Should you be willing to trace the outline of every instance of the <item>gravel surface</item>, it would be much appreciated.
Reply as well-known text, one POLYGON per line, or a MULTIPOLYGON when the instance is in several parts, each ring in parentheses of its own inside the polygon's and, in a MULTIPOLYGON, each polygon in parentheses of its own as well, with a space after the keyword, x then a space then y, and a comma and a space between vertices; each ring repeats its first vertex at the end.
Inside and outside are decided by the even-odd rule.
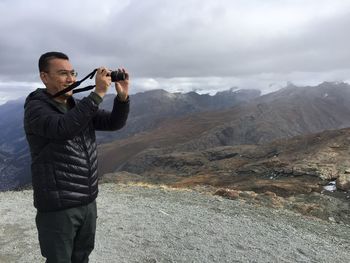
MULTIPOLYGON (((302 216, 289 211, 252 206, 241 202, 188 190, 175 190, 166 188, 102 184, 97 202, 98 206, 98 225, 95 249, 90 257, 90 262, 333 262, 349 262, 350 254, 350 226, 341 224, 336 224, 302 216)), ((32 190, 18 192, 0 192, 0 262, 44 262, 39 249, 34 221, 35 211, 32 205, 32 190)))

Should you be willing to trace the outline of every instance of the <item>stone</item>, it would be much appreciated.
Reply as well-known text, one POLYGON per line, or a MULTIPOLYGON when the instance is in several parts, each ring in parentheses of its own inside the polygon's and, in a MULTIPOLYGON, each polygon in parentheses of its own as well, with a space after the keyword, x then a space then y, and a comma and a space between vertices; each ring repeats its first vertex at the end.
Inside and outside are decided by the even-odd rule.
POLYGON ((336 181, 336 185, 338 189, 346 191, 350 190, 350 174, 349 174, 345 173, 347 174, 342 174, 338 177, 336 181))
POLYGON ((318 177, 323 180, 330 180, 334 179, 338 177, 338 173, 336 165, 332 164, 322 163, 314 163, 311 162, 307 163, 302 163, 296 164, 293 168, 293 174, 296 176, 305 175, 309 175, 318 177))
POLYGON ((228 189, 221 188, 217 190, 214 194, 215 195, 217 195, 225 197, 231 199, 238 199, 239 197, 240 191, 229 189, 228 189))

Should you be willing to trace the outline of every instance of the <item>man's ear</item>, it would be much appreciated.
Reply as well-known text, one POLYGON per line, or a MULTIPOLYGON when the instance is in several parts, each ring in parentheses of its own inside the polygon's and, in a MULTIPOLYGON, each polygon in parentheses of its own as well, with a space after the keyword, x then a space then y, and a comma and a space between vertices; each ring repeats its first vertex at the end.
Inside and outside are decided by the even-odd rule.
POLYGON ((47 84, 48 80, 47 82, 47 76, 45 72, 40 72, 40 77, 43 83, 46 84, 47 84))

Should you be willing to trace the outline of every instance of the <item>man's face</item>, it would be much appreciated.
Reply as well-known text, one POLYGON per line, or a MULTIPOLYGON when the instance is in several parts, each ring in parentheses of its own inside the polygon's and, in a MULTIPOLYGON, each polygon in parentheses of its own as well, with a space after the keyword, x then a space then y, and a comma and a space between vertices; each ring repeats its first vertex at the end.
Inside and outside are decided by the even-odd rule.
MULTIPOLYGON (((72 66, 68 60, 55 58, 49 61, 49 67, 47 72, 40 72, 40 76, 48 91, 52 95, 66 88, 76 81, 76 74, 72 66)), ((59 97, 65 99, 73 95, 73 91, 70 91, 59 97)))

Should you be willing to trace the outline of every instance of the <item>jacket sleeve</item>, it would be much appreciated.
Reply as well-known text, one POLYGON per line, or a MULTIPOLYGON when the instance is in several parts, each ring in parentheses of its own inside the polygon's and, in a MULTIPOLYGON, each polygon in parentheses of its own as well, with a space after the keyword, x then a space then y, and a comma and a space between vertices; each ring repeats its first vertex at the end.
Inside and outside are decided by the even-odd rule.
POLYGON ((118 97, 116 96, 114 100, 113 108, 111 112, 104 110, 98 110, 96 114, 93 119, 93 122, 95 130, 106 131, 112 131, 120 129, 124 126, 128 117, 130 104, 129 99, 127 101, 123 102, 119 101, 118 97))
POLYGON ((30 133, 51 139, 71 139, 83 130, 94 117, 98 109, 98 105, 89 97, 85 97, 75 105, 75 107, 64 114, 58 112, 50 105, 39 100, 30 101, 25 107, 24 126, 26 133, 30 133))

